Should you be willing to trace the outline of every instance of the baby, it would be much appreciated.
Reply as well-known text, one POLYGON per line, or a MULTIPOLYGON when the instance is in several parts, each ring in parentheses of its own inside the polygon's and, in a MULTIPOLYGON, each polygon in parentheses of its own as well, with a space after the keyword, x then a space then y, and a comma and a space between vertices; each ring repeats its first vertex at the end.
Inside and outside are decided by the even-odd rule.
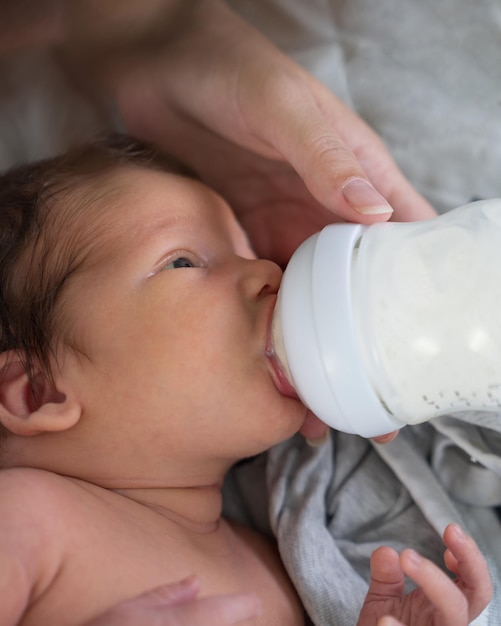
MULTIPOLYGON (((1 350, 0 419, 2 440, 0 450, 0 625, 59 626, 88 623, 117 604, 156 587, 197 575, 201 598, 230 594, 248 607, 236 621, 200 619, 199 624, 248 623, 273 626, 301 626, 308 619, 283 568, 275 546, 254 531, 223 520, 221 488, 225 474, 237 460, 256 455, 297 433, 311 416, 297 399, 284 395, 270 340, 270 323, 282 270, 270 261, 256 259, 230 209, 215 193, 160 156, 122 137, 87 145, 56 159, 15 169, 0 179, 0 296, 1 350)), ((359 622, 360 626, 380 624, 468 624, 489 602, 491 586, 486 565, 474 542, 455 525, 446 530, 446 566, 457 576, 455 581, 430 562, 408 549, 399 557, 384 547, 374 553, 371 583, 359 622), (400 583, 405 572, 421 588, 404 597, 400 583), (383 615, 394 615, 395 621, 377 621, 383 615)))

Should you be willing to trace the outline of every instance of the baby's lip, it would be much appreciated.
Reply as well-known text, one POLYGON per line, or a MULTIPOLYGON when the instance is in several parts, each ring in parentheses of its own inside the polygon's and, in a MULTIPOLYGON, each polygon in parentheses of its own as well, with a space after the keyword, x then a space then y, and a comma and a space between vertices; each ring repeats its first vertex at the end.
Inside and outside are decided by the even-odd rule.
POLYGON ((295 390, 284 373, 281 364, 274 351, 270 352, 267 350, 266 355, 272 367, 272 377, 276 387, 282 395, 293 398, 298 399, 298 396, 295 390))
POLYGON ((266 342, 265 353, 268 360, 271 365, 272 377, 274 383, 280 393, 285 396, 298 399, 298 395, 289 380, 285 373, 282 365, 275 351, 273 343, 272 326, 273 315, 276 302, 276 298, 275 298, 271 307, 268 318, 266 342))

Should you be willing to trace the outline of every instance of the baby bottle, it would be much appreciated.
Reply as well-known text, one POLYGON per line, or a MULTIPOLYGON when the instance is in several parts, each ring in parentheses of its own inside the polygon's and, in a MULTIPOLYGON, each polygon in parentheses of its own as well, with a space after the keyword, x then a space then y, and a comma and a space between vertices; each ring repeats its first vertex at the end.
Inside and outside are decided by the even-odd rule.
POLYGON ((331 224, 304 242, 293 255, 286 269, 279 292, 272 328, 275 351, 285 373, 301 400, 320 419, 337 430, 372 437, 438 416, 465 410, 501 411, 501 199, 475 202, 426 221, 402 223, 381 223, 369 226, 350 224, 331 224))

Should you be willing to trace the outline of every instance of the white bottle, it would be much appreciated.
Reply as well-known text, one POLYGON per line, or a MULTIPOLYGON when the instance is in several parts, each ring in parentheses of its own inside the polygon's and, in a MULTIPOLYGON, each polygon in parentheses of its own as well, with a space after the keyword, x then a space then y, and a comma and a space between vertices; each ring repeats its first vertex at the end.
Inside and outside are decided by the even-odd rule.
POLYGON ((291 258, 281 285, 273 322, 274 348, 285 372, 301 400, 323 421, 335 429, 372 437, 438 416, 464 410, 501 411, 501 199, 476 202, 430 220, 408 223, 380 223, 369 227, 353 224, 330 225, 303 243, 291 258))

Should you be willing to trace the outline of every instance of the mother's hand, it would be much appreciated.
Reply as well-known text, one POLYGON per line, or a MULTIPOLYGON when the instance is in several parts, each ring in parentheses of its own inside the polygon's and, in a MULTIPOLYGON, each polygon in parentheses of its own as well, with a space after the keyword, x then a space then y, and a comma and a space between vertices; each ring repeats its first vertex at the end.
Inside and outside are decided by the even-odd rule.
POLYGON ((367 223, 389 219, 393 208, 397 220, 411 220, 433 216, 433 210, 401 174, 378 136, 323 85, 285 55, 220 0, 203 0, 187 3, 182 0, 150 1, 145 6, 154 5, 138 32, 96 47, 94 53, 85 38, 67 51, 73 59, 87 60, 86 71, 93 81, 98 75, 100 84, 114 99, 128 131, 160 145, 186 162, 229 201, 249 233, 258 254, 284 264, 300 242, 327 223, 338 219, 367 223))

